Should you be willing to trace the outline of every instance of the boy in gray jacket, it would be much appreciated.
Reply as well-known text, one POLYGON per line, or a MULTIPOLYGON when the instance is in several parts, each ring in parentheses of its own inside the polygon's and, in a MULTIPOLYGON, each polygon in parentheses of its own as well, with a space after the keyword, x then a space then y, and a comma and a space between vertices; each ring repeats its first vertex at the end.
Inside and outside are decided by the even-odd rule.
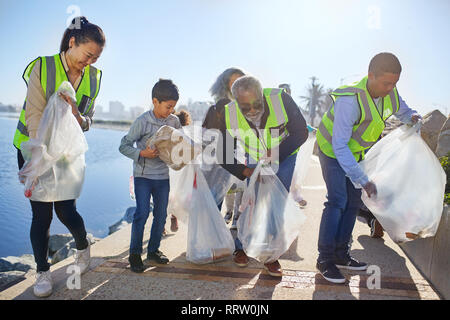
POLYGON ((152 90, 152 100, 154 108, 138 117, 131 126, 129 132, 122 138, 119 151, 133 160, 133 170, 136 201, 136 209, 132 224, 132 228, 129 259, 131 270, 135 272, 144 272, 144 267, 141 257, 144 228, 149 215, 150 207, 150 197, 153 197, 154 208, 153 213, 154 218, 151 229, 150 239, 148 245, 147 259, 159 263, 166 264, 170 261, 159 249, 160 243, 166 220, 169 194, 169 168, 158 156, 158 149, 152 149, 146 145, 147 140, 152 137, 161 126, 167 125, 177 129, 181 127, 178 117, 172 114, 179 98, 178 87, 170 80, 160 79, 154 86, 152 90))

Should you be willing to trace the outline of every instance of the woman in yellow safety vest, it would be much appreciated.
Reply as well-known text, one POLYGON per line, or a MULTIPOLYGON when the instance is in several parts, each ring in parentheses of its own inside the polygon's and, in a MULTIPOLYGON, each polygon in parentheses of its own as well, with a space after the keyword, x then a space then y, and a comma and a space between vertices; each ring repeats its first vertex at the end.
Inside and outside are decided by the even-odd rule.
MULTIPOLYGON (((19 120, 14 139, 14 144, 18 151, 18 160, 19 170, 23 167, 24 161, 21 151, 21 143, 31 138, 35 138, 40 121, 49 98, 59 87, 63 81, 69 81, 76 92, 76 103, 66 96, 62 96, 72 107, 72 113, 84 131, 89 130, 94 110, 94 102, 99 92, 101 77, 101 71, 92 66, 101 55, 105 42, 105 37, 101 28, 91 23, 84 17, 78 17, 72 20, 72 24, 66 29, 61 42, 59 53, 52 56, 45 56, 39 57, 31 62, 24 71, 23 77, 27 85, 27 96, 19 120)), ((75 263, 81 273, 87 270, 90 260, 90 246, 83 220, 76 208, 75 199, 62 201, 46 202, 30 200, 33 215, 30 234, 33 251, 37 267, 37 275, 33 293, 40 298, 52 294, 52 282, 48 260, 48 253, 49 231, 54 207, 56 214, 61 222, 69 229, 75 240, 77 249, 75 263)))

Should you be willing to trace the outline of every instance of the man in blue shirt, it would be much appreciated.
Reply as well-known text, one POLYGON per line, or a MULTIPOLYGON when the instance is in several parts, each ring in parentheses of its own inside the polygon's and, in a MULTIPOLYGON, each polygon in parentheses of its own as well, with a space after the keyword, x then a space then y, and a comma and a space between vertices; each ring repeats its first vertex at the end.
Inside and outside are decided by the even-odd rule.
MULTIPOLYGON (((349 145, 350 140, 355 141, 361 141, 370 144, 365 139, 358 127, 368 127, 374 123, 379 127, 389 116, 385 116, 385 104, 392 104, 392 112, 402 123, 415 123, 420 119, 420 115, 415 111, 409 108, 402 98, 398 95, 396 87, 401 71, 401 65, 397 58, 392 53, 380 53, 373 57, 369 65, 368 76, 357 85, 339 88, 333 92, 336 99, 322 119, 318 134, 319 150, 319 158, 323 175, 327 188, 327 196, 320 226, 318 245, 319 256, 317 262, 317 268, 323 277, 327 280, 334 283, 343 283, 347 281, 338 268, 352 270, 367 270, 367 264, 357 261, 350 256, 350 241, 357 214, 362 203, 361 198, 361 190, 354 187, 359 184, 367 193, 369 197, 376 195, 377 191, 375 185, 362 170, 358 163, 364 156, 365 150, 352 150, 349 145), (362 120, 362 110, 366 110, 369 106, 377 109, 378 114, 376 118, 362 120), (327 136, 333 148, 326 148, 326 138, 322 138, 324 143, 320 143, 319 136, 327 136), (368 102, 364 105, 363 99, 359 100, 360 94, 368 102), (345 92, 349 95, 339 95, 338 92, 345 92), (331 122, 331 131, 325 127, 330 128, 331 122), (366 85, 362 86, 367 80, 366 85), (332 112, 334 107, 334 116, 332 112)), ((376 141, 377 137, 371 141, 376 141)))

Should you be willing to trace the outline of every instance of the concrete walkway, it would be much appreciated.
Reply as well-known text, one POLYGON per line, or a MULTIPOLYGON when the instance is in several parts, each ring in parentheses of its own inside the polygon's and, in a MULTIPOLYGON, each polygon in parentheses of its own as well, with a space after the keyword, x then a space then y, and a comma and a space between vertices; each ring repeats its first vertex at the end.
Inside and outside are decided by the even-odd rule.
MULTIPOLYGON (((316 269, 318 231, 326 192, 317 157, 313 157, 304 190, 304 197, 309 202, 305 212, 307 219, 301 228, 299 237, 279 260, 284 270, 282 279, 269 276, 258 261, 252 260, 247 268, 240 268, 234 265, 231 258, 221 262, 205 265, 197 265, 187 262, 185 258, 187 231, 186 225, 180 223, 178 232, 171 233, 162 240, 160 250, 166 254, 171 262, 167 265, 151 265, 146 262, 147 269, 141 275, 131 272, 127 262, 131 228, 131 225, 94 244, 91 251, 92 259, 90 270, 80 278, 81 289, 70 289, 66 282, 77 285, 68 269, 74 258, 69 258, 51 267, 54 283, 54 293, 48 299, 73 299, 77 300, 90 299, 177 299, 198 300, 219 299, 231 300, 280 299, 284 300, 313 299, 439 299, 439 296, 408 259, 402 250, 385 234, 384 239, 373 239, 369 237, 370 230, 366 224, 357 221, 353 235, 352 255, 357 259, 378 267, 380 272, 380 289, 368 289, 367 283, 372 283, 370 274, 363 272, 345 272, 348 282, 341 285, 332 285, 318 275, 316 269)), ((0 299, 36 299, 31 291, 35 279, 34 272, 30 272, 23 281, 0 293, 0 299)), ((146 225, 144 240, 148 241, 151 218, 146 225)), ((144 245, 145 253, 147 241, 144 245)))

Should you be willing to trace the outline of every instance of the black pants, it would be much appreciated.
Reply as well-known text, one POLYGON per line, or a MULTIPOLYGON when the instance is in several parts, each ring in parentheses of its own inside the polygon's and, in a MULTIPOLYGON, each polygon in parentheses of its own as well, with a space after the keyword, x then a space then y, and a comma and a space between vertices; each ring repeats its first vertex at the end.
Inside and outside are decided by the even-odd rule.
MULTIPOLYGON (((82 250, 88 247, 89 244, 86 238, 86 231, 82 217, 79 214, 76 209, 75 199, 70 200, 53 202, 42 202, 30 200, 33 215, 30 233, 30 237, 38 272, 49 270, 50 266, 48 262, 48 249, 50 225, 53 217, 53 207, 58 218, 68 229, 74 238, 77 250, 82 250)), ((19 149, 18 151, 18 163, 19 169, 23 166, 24 160, 19 149)))

